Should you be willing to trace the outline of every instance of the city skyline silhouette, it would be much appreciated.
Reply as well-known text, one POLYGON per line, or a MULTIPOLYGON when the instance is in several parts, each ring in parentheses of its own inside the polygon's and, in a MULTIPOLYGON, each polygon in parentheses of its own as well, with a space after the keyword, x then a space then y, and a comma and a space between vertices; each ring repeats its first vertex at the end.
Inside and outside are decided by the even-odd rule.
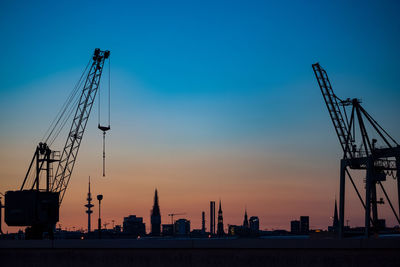
MULTIPOLYGON (((97 128, 97 101, 90 119, 71 182, 60 210, 60 224, 64 227, 86 228, 87 218, 84 205, 87 194, 87 177, 92 176, 92 193, 105 195, 102 204, 102 221, 122 224, 123 218, 131 214, 143 217, 148 233, 154 188, 159 188, 162 222, 169 220, 166 214, 184 210, 194 229, 201 229, 201 211, 208 211, 209 201, 223 199, 224 225, 242 223, 244 209, 260 218, 260 229, 290 229, 290 221, 304 215, 310 216, 310 228, 326 229, 331 224, 335 197, 339 195, 339 166, 342 153, 310 64, 320 61, 329 73, 335 92, 343 98, 361 98, 366 109, 398 140, 400 136, 398 121, 400 92, 397 81, 399 66, 398 3, 358 5, 313 2, 308 5, 258 3, 253 5, 241 3, 179 3, 175 9, 165 3, 100 4, 94 7, 83 3, 84 8, 76 10, 74 4, 58 3, 51 7, 42 3, 35 4, 25 1, 22 8, 15 3, 5 3, 1 12, 4 58, 0 65, 2 85, 0 91, 1 132, 0 193, 19 188, 35 147, 76 82, 93 48, 100 47, 111 50, 111 91, 112 129, 107 135, 107 176, 102 178, 102 134, 97 128), (96 16, 107 12, 109 16, 100 21, 96 16)), ((363 213, 355 195, 350 195, 346 212, 351 226, 363 226, 363 213)), ((397 224, 386 204, 381 213, 390 227, 397 224)), ((53 145, 52 149, 61 151, 66 134, 62 133, 60 142, 53 145)), ((395 181, 390 180, 388 194, 395 194, 395 181)), ((2 224, 4 232, 23 229, 2 224)), ((356 179, 357 186, 362 187, 363 178, 361 174, 356 179)), ((97 218, 96 202, 93 217, 97 218)))

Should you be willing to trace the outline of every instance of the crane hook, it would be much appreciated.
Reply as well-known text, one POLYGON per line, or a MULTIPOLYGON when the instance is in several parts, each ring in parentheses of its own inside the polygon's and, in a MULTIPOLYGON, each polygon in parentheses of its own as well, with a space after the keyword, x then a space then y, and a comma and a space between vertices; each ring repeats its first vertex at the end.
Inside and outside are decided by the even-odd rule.
POLYGON ((105 136, 107 131, 111 129, 110 126, 102 126, 99 124, 98 123, 98 127, 102 132, 103 130, 103 177, 105 177, 105 136))

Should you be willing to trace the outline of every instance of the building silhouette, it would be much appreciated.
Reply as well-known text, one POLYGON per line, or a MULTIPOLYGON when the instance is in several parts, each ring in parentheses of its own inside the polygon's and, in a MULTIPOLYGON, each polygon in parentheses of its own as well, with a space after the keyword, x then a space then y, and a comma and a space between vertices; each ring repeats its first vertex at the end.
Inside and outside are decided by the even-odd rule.
POLYGON ((215 234, 215 201, 210 201, 210 232, 212 235, 215 234))
POLYGON ((172 224, 162 224, 162 235, 165 236, 173 236, 174 225, 172 224))
POLYGON ((221 199, 219 203, 218 217, 217 232, 217 236, 224 236, 225 232, 224 234, 223 218, 223 215, 221 205, 221 199))
POLYGON ((122 229, 121 225, 115 225, 114 230, 116 233, 121 233, 122 229))
POLYGON ((151 214, 151 235, 154 236, 160 236, 161 226, 161 217, 159 205, 158 194, 157 189, 155 189, 155 193, 154 200, 153 208, 151 214))
POLYGON ((309 231, 309 216, 300 216, 300 229, 301 233, 308 233, 309 231))
POLYGON ((256 216, 251 216, 249 220, 250 229, 252 233, 258 233, 259 231, 259 218, 256 216))
POLYGON ((123 226, 123 233, 129 234, 135 236, 135 237, 139 236, 143 236, 146 234, 145 229, 145 225, 143 222, 143 218, 141 217, 136 217, 136 215, 129 215, 128 217, 124 217, 123 226))
POLYGON ((190 221, 186 219, 180 219, 176 220, 174 225, 175 235, 181 236, 185 235, 189 235, 190 233, 190 221))
MULTIPOLYGON (((237 225, 228 225, 228 235, 233 236, 245 237, 256 236, 259 234, 259 220, 257 216, 253 216, 248 219, 247 210, 246 208, 245 210, 243 224, 239 226, 237 225)), ((221 214, 222 216, 222 211, 221 214)))
POLYGON ((379 230, 385 230, 386 228, 386 220, 384 219, 378 219, 377 222, 377 226, 379 230))
POLYGON ((298 220, 292 220, 291 223, 291 233, 296 234, 300 233, 300 221, 298 220))
POLYGON ((247 209, 245 209, 245 211, 243 225, 244 228, 249 228, 249 223, 247 213, 247 209))
POLYGON ((228 225, 228 232, 227 234, 231 236, 233 236, 240 235, 242 232, 243 226, 233 225, 228 225))

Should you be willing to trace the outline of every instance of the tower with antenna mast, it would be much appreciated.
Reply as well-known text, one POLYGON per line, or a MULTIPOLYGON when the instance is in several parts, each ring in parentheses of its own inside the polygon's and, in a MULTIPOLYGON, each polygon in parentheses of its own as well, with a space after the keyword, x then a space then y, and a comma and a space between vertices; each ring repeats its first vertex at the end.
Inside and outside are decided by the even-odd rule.
POLYGON ((90 186, 90 175, 89 177, 88 188, 88 192, 87 199, 88 203, 84 206, 87 208, 86 212, 88 215, 88 235, 91 231, 91 214, 94 212, 90 209, 95 205, 91 204, 91 202, 92 200, 90 186))

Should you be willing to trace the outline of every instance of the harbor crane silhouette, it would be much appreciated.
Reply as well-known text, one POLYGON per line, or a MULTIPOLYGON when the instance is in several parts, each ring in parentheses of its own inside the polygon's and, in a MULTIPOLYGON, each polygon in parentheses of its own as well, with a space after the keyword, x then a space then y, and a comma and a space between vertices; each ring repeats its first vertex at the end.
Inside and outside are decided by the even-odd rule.
POLYGON ((369 237, 371 232, 378 233, 381 227, 378 215, 378 204, 384 204, 383 198, 377 199, 377 186, 380 187, 398 223, 400 224, 399 216, 395 209, 383 184, 389 176, 397 180, 397 188, 398 210, 400 214, 400 145, 361 105, 361 100, 356 98, 352 99, 347 98, 343 100, 336 96, 333 90, 326 71, 321 67, 319 63, 314 63, 312 67, 341 146, 343 151, 343 156, 340 162, 340 188, 339 211, 339 227, 338 232, 340 237, 344 237, 345 207, 345 179, 348 177, 361 203, 365 213, 365 237, 369 237), (366 174, 364 200, 349 171, 349 169, 354 170, 364 170, 366 174), (377 138, 371 138, 373 136, 377 138))
POLYGON ((20 189, 13 191, 7 191, 5 195, 5 221, 10 226, 28 226, 26 233, 26 239, 41 239, 46 232, 52 237, 55 226, 59 219, 59 209, 64 197, 69 184, 89 117, 99 88, 105 62, 110 57, 110 51, 96 48, 80 78, 43 137, 42 141, 37 146, 20 189), (61 132, 71 116, 74 114, 71 125, 61 156, 59 151, 55 151, 50 148, 61 132), (57 163, 56 170, 53 174, 53 163, 57 163), (40 179, 43 175, 45 178, 45 183, 40 179))

